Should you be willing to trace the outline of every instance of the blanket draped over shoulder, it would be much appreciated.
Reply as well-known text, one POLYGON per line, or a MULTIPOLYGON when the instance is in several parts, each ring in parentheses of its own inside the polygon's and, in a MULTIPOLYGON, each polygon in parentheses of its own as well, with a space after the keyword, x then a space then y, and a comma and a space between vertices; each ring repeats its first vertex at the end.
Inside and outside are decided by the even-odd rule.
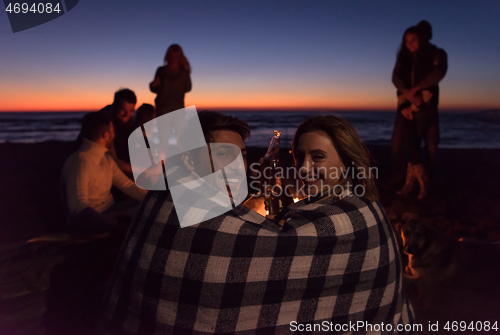
POLYGON ((280 215, 286 221, 282 227, 241 205, 221 216, 181 229, 169 191, 149 192, 130 229, 117 265, 105 312, 103 330, 109 334, 197 334, 230 333, 246 334, 263 333, 289 334, 293 330, 291 323, 308 325, 319 332, 319 325, 344 324, 362 321, 372 324, 394 324, 411 324, 415 322, 412 309, 402 289, 401 263, 393 231, 380 204, 349 195, 336 203, 332 197, 316 201, 310 199, 291 205, 280 215))

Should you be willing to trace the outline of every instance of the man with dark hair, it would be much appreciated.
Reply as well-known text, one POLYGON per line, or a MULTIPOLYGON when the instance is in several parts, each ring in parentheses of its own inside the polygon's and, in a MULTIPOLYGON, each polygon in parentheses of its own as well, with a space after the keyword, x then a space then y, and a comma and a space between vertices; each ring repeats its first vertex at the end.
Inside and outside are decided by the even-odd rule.
POLYGON ((132 90, 128 89, 121 89, 115 93, 113 102, 112 107, 113 118, 117 119, 126 124, 130 122, 133 118, 136 102, 137 104, 137 99, 135 94, 132 90))
POLYGON ((98 141, 108 135, 108 142, 104 144, 108 149, 111 144, 114 138, 114 127, 110 126, 111 120, 110 116, 104 113, 88 113, 83 117, 81 122, 82 124, 81 131, 83 138, 93 141, 98 141))
POLYGON ((115 130, 115 139, 109 153, 113 158, 119 167, 127 176, 132 177, 132 173, 128 148, 128 138, 132 132, 136 127, 133 118, 137 99, 135 93, 131 90, 126 88, 115 92, 113 103, 103 108, 101 112, 109 113, 111 117, 115 130))
POLYGON ((112 145, 115 136, 113 123, 107 113, 93 112, 85 115, 82 120, 82 128, 81 132, 83 139, 80 149, 69 157, 65 163, 63 169, 64 196, 66 200, 69 217, 69 224, 85 230, 110 229, 116 224, 115 218, 131 218, 133 211, 132 206, 122 206, 115 204, 110 187, 115 186, 130 197, 138 201, 142 200, 147 191, 139 188, 119 169, 114 161, 107 152, 112 145))
POLYGON ((117 105, 118 106, 124 102, 130 103, 135 105, 137 102, 137 98, 134 92, 127 88, 117 90, 114 95, 113 105, 117 105))
POLYGON ((420 30, 422 38, 428 41, 432 39, 432 28, 431 24, 427 21, 426 20, 422 20, 418 23, 417 28, 420 30))
MULTIPOLYGON (((327 235, 324 228, 333 222, 321 212, 314 213, 315 203, 310 210, 292 209, 297 215, 282 227, 237 202, 222 215, 210 216, 212 210, 224 206, 222 192, 226 186, 216 183, 210 185, 207 178, 219 171, 219 179, 225 179, 228 190, 240 179, 229 176, 227 167, 239 162, 233 149, 238 148, 246 170, 244 139, 250 134, 246 122, 214 112, 199 112, 199 122, 208 146, 181 153, 180 165, 163 170, 168 187, 167 191, 150 191, 144 200, 124 242, 107 299, 101 332, 109 334, 285 334, 311 326, 323 325, 330 329, 337 324, 344 326, 361 321, 380 321, 399 325, 413 322, 412 313, 402 292, 400 260, 391 234, 387 234, 374 227, 379 245, 372 244, 364 233, 360 235, 349 226, 340 237, 327 235), (363 265, 354 260, 368 254, 366 248, 379 257, 367 257, 363 265), (305 213, 318 219, 314 223, 300 215, 305 213), (349 245, 344 241, 352 241, 355 234, 360 243, 349 245), (340 254, 333 254, 334 247, 345 251, 340 254), (192 207, 186 209, 186 202, 193 203, 192 207), (220 162, 232 162, 226 166, 220 162)), ((342 223, 349 214, 339 211, 336 215, 342 223)), ((197 136, 192 130, 186 135, 197 136)))
MULTIPOLYGON (((113 143, 109 149, 108 154, 114 159, 118 166, 127 176, 132 177, 132 172, 128 148, 128 137, 136 127, 133 118, 135 107, 137 100, 135 93, 129 89, 122 89, 114 93, 114 99, 112 104, 106 106, 99 111, 101 113, 107 114, 114 126, 115 136, 113 143)), ((80 133, 76 141, 76 146, 78 149, 81 145, 83 137, 83 133, 80 133)))
POLYGON ((198 115, 205 139, 207 143, 215 142, 215 138, 219 131, 230 131, 238 133, 241 137, 244 140, 250 136, 250 128, 246 122, 233 117, 229 117, 220 113, 212 111, 201 111, 198 115))

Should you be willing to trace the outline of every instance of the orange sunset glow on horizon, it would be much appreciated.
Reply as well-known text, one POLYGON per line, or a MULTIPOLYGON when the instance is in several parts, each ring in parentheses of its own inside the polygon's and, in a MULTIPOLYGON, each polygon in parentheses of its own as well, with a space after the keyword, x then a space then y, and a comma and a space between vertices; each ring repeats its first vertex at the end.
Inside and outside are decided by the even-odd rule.
MULTIPOLYGON (((376 94, 369 94, 363 97, 348 91, 334 91, 330 92, 317 92, 301 95, 296 92, 243 92, 239 91, 229 92, 210 92, 205 93, 195 92, 186 93, 185 106, 194 105, 199 109, 230 110, 282 110, 286 111, 303 110, 341 110, 345 111, 354 110, 395 110, 395 100, 391 93, 380 96, 376 94)), ((24 92, 7 88, 3 90, 0 112, 26 112, 49 111, 89 111, 98 110, 111 103, 113 98, 114 90, 95 90, 91 88, 83 88, 78 92, 67 92, 63 95, 58 91, 48 91, 40 90, 29 94, 29 99, 24 92)), ((465 99, 459 96, 455 97, 443 93, 441 100, 440 109, 445 110, 469 110, 474 111, 486 109, 499 108, 494 103, 480 96, 476 99, 465 99)), ((145 103, 154 104, 155 95, 145 88, 141 90, 135 90, 138 100, 136 108, 145 103)))
POLYGON ((137 94, 137 108, 144 103, 154 104, 156 95, 149 90, 157 69, 164 64, 166 49, 173 43, 179 44, 190 65, 192 90, 185 95, 185 105, 194 105, 199 109, 229 110, 340 111, 396 111, 396 88, 391 80, 404 31, 424 19, 433 27, 429 43, 445 50, 447 57, 447 73, 439 82, 439 111, 477 111, 500 108, 500 96, 498 92, 499 55, 498 38, 498 7, 495 2, 448 4, 431 4, 442 10, 432 10, 420 4, 397 3, 389 6, 367 1, 363 5, 326 1, 312 4, 287 2, 260 7, 252 2, 235 2, 230 6, 200 3, 196 5, 178 4, 176 11, 166 3, 144 6, 139 2, 131 2, 117 13, 111 3, 99 4, 110 10, 111 18, 106 11, 85 11, 96 4, 87 4, 65 16, 24 32, 10 33, 7 20, 1 22, 2 34, 2 51, 0 55, 0 112, 61 111, 96 111, 113 102, 114 92, 126 87, 137 94))

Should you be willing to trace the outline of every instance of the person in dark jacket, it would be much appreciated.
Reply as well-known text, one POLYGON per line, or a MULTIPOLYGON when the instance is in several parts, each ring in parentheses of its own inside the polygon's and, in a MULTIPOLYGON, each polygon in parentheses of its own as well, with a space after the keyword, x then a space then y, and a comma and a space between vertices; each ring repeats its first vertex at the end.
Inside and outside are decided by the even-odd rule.
POLYGON ((180 109, 184 107, 184 95, 191 90, 192 86, 190 75, 191 71, 189 62, 185 56, 181 47, 177 44, 172 44, 167 51, 164 59, 165 65, 158 68, 156 72, 154 80, 150 84, 150 89, 153 93, 157 93, 157 97, 155 101, 158 116, 180 109))
POLYGON ((439 139, 438 103, 439 99, 439 89, 438 84, 443 78, 447 70, 447 56, 445 51, 429 43, 429 39, 432 38, 432 29, 428 21, 421 21, 418 25, 407 29, 403 37, 402 45, 397 57, 397 61, 393 71, 392 81, 397 89, 398 101, 398 109, 392 137, 392 149, 394 169, 394 178, 396 182, 401 173, 403 162, 403 147, 407 148, 409 157, 405 186, 399 190, 398 194, 404 195, 412 192, 417 181, 420 185, 419 199, 425 199, 427 192, 428 177, 424 168, 420 150, 420 141, 425 140, 429 166, 433 168, 435 164, 439 139))
MULTIPOLYGON (((185 93, 191 91, 192 85, 190 76, 191 70, 189 62, 185 56, 181 47, 177 44, 172 44, 168 48, 164 58, 164 66, 159 67, 156 72, 154 80, 150 84, 150 91, 157 94, 155 101, 157 117, 181 109, 185 107, 184 101, 185 93)), ((175 114, 172 124, 158 126, 159 135, 161 143, 169 143, 172 133, 175 133, 176 140, 179 135, 179 129, 175 129, 174 124, 178 128, 182 128, 186 121, 180 118, 175 114)))

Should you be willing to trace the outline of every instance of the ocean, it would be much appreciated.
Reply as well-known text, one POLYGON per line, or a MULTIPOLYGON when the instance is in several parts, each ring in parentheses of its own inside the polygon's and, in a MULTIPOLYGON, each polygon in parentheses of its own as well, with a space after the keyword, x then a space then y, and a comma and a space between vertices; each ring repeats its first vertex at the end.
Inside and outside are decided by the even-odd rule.
MULTIPOLYGON (((32 143, 48 141, 74 141, 79 133, 81 119, 85 112, 37 112, 35 113, 0 113, 0 143, 32 143)), ((450 112, 440 113, 440 129, 441 135, 440 148, 500 148, 500 110, 473 113, 456 113, 450 112)), ((275 129, 282 132, 282 146, 289 146, 298 125, 309 117, 319 113, 307 112, 247 111, 243 112, 223 112, 229 115, 235 116, 248 122, 252 130, 252 135, 246 142, 247 146, 267 147, 275 129)), ((389 145, 395 117, 395 112, 383 112, 338 112, 332 113, 349 121, 357 130, 364 143, 368 145, 389 145)))

